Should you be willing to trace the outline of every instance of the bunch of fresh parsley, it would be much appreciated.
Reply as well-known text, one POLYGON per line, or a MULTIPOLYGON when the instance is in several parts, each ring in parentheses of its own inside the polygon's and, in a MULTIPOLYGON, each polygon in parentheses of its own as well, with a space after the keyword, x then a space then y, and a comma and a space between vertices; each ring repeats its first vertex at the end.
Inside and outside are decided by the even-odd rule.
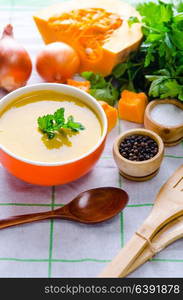
MULTIPOLYGON (((144 36, 142 43, 138 50, 130 55, 130 56, 127 62, 118 64, 113 70, 112 74, 106 78, 92 72, 85 72, 81 75, 86 79, 89 80, 91 84, 91 88, 90 93, 99 100, 103 100, 112 105, 114 105, 118 99, 121 91, 125 89, 132 90, 137 92, 142 91, 146 92, 151 98, 176 98, 183 101, 183 3, 174 4, 174 2, 166 3, 162 1, 152 2, 154 1, 148 1, 137 5, 137 9, 142 17, 142 28, 144 36)), ((135 23, 140 21, 136 18, 129 18, 129 26, 135 23)))
MULTIPOLYGON (((144 36, 143 42, 137 52, 132 53, 128 61, 118 65, 114 68, 112 76, 113 76, 120 81, 122 90, 126 88, 137 91, 146 91, 150 97, 155 98, 157 97, 162 98, 170 97, 171 98, 176 98, 183 101, 183 4, 181 2, 176 5, 171 1, 167 3, 160 1, 157 3, 150 1, 151 2, 142 3, 137 6, 137 9, 142 17, 142 28, 144 36)), ((129 21, 131 25, 139 20, 135 18, 129 21)))
POLYGON ((79 132, 80 130, 84 130, 85 128, 81 123, 75 122, 73 116, 69 116, 66 121, 64 116, 65 110, 64 108, 60 108, 52 115, 53 114, 49 114, 38 118, 37 120, 38 124, 38 128, 44 133, 47 135, 48 139, 53 139, 55 136, 56 132, 57 132, 62 129, 68 129, 74 132, 79 132))

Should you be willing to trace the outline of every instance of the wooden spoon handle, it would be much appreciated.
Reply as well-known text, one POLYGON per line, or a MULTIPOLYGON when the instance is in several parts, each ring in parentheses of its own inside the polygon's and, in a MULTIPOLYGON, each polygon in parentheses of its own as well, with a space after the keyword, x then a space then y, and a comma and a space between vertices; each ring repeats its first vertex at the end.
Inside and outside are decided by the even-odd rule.
POLYGON ((2 229, 8 227, 17 225, 26 223, 30 223, 36 221, 52 218, 56 217, 55 216, 52 210, 47 212, 35 213, 31 214, 19 215, 15 216, 5 219, 0 220, 0 229, 2 229))
POLYGON ((124 277, 124 276, 131 265, 143 250, 148 243, 148 237, 149 237, 153 234, 154 230, 154 228, 153 228, 148 227, 144 222, 143 227, 141 227, 138 232, 141 235, 137 234, 134 234, 133 236, 127 244, 120 251, 116 257, 107 266, 99 276, 100 277, 110 277, 108 278, 117 277, 124 277), (147 238, 143 238, 141 234, 141 233, 145 232, 145 237, 147 238))

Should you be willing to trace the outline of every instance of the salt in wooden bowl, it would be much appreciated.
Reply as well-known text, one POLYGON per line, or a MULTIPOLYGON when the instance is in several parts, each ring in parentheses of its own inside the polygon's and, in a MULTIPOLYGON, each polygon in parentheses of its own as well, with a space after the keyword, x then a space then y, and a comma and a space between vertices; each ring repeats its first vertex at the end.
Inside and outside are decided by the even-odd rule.
MULTIPOLYGON (((145 113, 144 120, 144 124, 145 128, 153 131, 157 133, 162 139, 166 147, 167 146, 172 146, 176 145, 182 141, 183 139, 183 121, 182 119, 182 123, 176 125, 176 126, 162 124, 165 123, 163 119, 164 116, 162 114, 162 118, 161 125, 159 122, 155 121, 155 118, 152 118, 152 112, 156 105, 163 104, 172 104, 179 108, 183 110, 183 103, 177 100, 173 99, 167 99, 161 100, 157 99, 149 103, 146 108, 145 113)), ((176 116, 172 114, 172 118, 176 118, 176 116)))

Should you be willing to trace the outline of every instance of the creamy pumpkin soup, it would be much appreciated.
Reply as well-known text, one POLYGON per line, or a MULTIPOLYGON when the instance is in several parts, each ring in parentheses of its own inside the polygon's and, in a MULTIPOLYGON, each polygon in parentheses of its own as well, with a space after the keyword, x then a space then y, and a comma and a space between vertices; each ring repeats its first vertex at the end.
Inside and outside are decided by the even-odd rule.
POLYGON ((93 110, 88 106, 75 97, 68 96, 54 91, 36 91, 17 98, 0 113, 0 143, 13 153, 24 158, 35 161, 48 162, 60 162, 78 158, 87 152, 96 145, 100 138, 102 133, 102 128, 99 119, 93 110), (50 123, 54 128, 50 129, 50 123))

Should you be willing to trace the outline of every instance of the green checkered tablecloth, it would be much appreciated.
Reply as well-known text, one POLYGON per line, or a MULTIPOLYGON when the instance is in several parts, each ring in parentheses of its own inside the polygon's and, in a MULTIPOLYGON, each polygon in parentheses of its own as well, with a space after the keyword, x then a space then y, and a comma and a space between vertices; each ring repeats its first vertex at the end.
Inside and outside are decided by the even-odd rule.
MULTIPOLYGON (((139 125, 126 122, 120 122, 118 127, 113 130, 109 135, 104 153, 95 168, 88 174, 75 182, 66 185, 54 187, 40 187, 24 183, 10 175, 0 166, 0 218, 20 214, 50 210, 62 206, 82 191, 99 186, 116 186, 121 187, 129 193, 130 199, 129 203, 125 210, 113 219, 105 223, 91 226, 84 225, 62 220, 51 220, 28 224, 7 229, 0 230, 0 277, 95 277, 114 256, 126 242, 148 214, 153 204, 154 198, 160 187, 167 179, 183 162, 183 145, 167 148, 162 166, 158 175, 150 181, 139 183, 129 181, 120 177, 112 156, 111 148, 115 137, 121 132, 127 129, 138 127, 139 125)), ((0 31, 8 22, 12 22, 16 39, 24 45, 34 59, 43 43, 32 19, 33 13, 41 7, 55 3, 60 0, 0 0, 0 31)), ((130 276, 141 277, 183 277, 183 241, 179 240, 157 255, 130 276)), ((42 82, 34 69, 28 84, 42 82)), ((136 1, 128 1, 134 3, 136 1)))

